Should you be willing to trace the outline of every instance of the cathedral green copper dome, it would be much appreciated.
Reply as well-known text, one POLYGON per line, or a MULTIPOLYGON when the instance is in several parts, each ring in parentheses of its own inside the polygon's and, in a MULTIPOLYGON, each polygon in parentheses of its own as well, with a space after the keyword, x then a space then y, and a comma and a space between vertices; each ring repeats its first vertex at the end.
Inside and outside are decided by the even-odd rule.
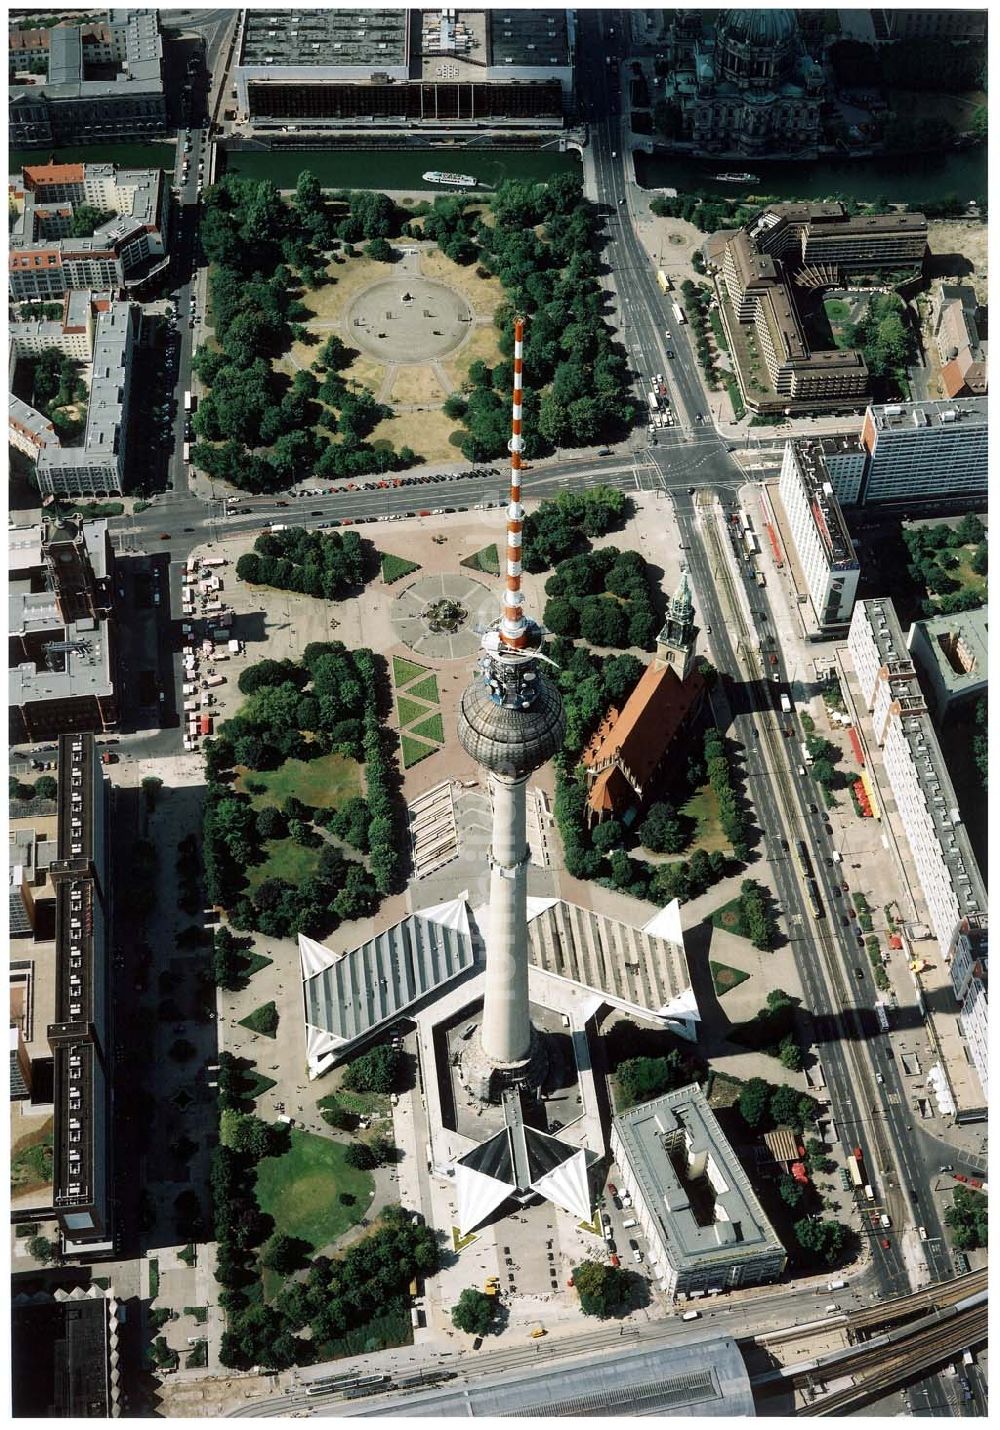
POLYGON ((717 34, 725 32, 726 38, 733 42, 761 48, 779 47, 787 44, 796 37, 797 26, 793 11, 786 9, 743 9, 723 12, 718 23, 717 34))

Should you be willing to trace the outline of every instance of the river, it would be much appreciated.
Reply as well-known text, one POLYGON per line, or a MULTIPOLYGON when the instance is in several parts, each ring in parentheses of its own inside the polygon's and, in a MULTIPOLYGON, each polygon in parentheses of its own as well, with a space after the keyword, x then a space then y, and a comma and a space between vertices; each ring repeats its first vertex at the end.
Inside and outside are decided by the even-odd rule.
POLYGON ((712 183, 714 173, 743 171, 744 163, 736 160, 693 159, 687 156, 636 154, 636 174, 644 188, 673 188, 682 193, 710 191, 733 199, 761 195, 775 198, 820 200, 840 194, 868 202, 880 197, 915 208, 954 195, 963 203, 987 194, 987 147, 983 146, 937 154, 910 154, 852 160, 827 158, 818 161, 784 162, 748 161, 745 166, 760 178, 746 185, 712 183))
POLYGON ((227 150, 225 160, 227 171, 254 179, 271 179, 278 188, 293 189, 299 173, 308 168, 326 188, 372 188, 385 191, 442 190, 426 184, 421 177, 425 170, 440 169, 471 174, 485 187, 492 187, 508 177, 531 181, 545 180, 579 166, 578 154, 550 149, 473 149, 457 146, 445 148, 417 149, 294 150, 286 148, 268 151, 227 150))

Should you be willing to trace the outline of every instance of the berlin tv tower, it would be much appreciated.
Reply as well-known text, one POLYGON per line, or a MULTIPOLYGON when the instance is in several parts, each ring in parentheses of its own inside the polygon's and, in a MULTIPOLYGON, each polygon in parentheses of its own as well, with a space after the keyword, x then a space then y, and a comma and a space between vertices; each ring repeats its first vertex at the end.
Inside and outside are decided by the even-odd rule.
POLYGON ((483 636, 478 673, 461 697, 458 731, 462 746, 487 773, 493 808, 490 890, 484 1004, 479 1041, 463 1061, 468 1082, 479 1097, 496 1099, 506 1086, 533 1081, 540 1072, 540 1051, 530 1023, 528 992, 526 785, 529 776, 560 749, 566 725, 560 692, 540 668, 541 628, 524 613, 521 587, 523 512, 521 497, 523 318, 515 319, 510 498, 507 514, 507 564, 501 616, 483 636))

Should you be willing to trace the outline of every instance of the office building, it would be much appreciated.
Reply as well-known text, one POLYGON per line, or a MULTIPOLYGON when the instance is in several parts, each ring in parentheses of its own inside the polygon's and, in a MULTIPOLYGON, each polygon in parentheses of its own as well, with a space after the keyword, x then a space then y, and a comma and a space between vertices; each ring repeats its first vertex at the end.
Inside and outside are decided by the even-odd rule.
POLYGON ((831 632, 845 627, 851 618, 860 574, 860 564, 826 468, 822 442, 804 440, 786 442, 779 484, 779 493, 815 617, 820 629, 831 632))
POLYGON ((171 199, 167 174, 159 169, 124 170, 113 164, 49 164, 25 167, 11 185, 11 198, 20 211, 8 238, 9 297, 14 301, 51 301, 74 289, 88 291, 127 290, 151 279, 167 267, 171 199), (83 209, 97 210, 97 220, 91 234, 73 234, 83 209))
POLYGON ((778 1280, 787 1262, 784 1247, 768 1221, 744 1171, 700 1088, 694 1083, 628 1110, 612 1121, 611 1152, 621 1171, 618 1186, 633 1195, 634 1215, 645 1236, 665 1294, 674 1299, 696 1292, 724 1291, 778 1280))
POLYGON ((748 157, 810 156, 816 153, 821 140, 821 110, 827 95, 823 68, 806 52, 794 10, 737 9, 708 12, 674 10, 662 47, 666 68, 664 99, 674 127, 673 147, 697 154, 748 157))
POLYGON ((987 896, 931 716, 891 600, 881 599, 856 603, 847 643, 865 707, 870 716, 875 741, 881 749, 885 771, 898 811, 899 821, 908 844, 941 957, 948 955, 956 929, 963 919, 976 919, 987 911, 987 896))
POLYGON ((799 291, 838 287, 863 274, 919 270, 926 248, 927 226, 923 214, 850 215, 841 204, 788 203, 771 205, 725 242, 721 260, 720 306, 746 406, 757 412, 791 412, 853 405, 868 393, 869 375, 862 353, 852 349, 815 349, 808 341, 799 310, 799 291), (771 389, 762 391, 761 372, 754 366, 752 348, 756 343, 764 360, 771 389))
POLYGON ((104 1289, 95 1284, 39 1290, 35 1284, 24 1290, 26 1277, 14 1277, 11 1311, 11 1404, 14 1419, 66 1418, 81 1422, 90 1419, 118 1418, 122 1411, 119 1327, 125 1316, 112 1288, 104 1289))
POLYGON ((919 674, 920 682, 936 724, 940 726, 955 706, 986 693, 988 681, 988 608, 984 607, 973 611, 932 617, 913 622, 907 636, 907 646, 919 674))
POLYGON ((17 73, 9 88, 8 142, 12 148, 41 148, 59 145, 148 140, 164 132, 166 124, 166 102, 162 72, 162 43, 155 9, 111 9, 104 21, 79 24, 69 20, 35 33, 35 43, 28 43, 32 32, 18 31, 20 52, 47 53, 48 62, 46 78, 17 73))
POLYGON ((370 132, 372 124, 397 127, 560 126, 573 101, 574 11, 534 9, 492 10, 333 9, 305 11, 295 15, 248 9, 245 15, 236 72, 237 114, 259 128, 295 122, 298 128, 360 127, 370 132))
POLYGON ((860 496, 861 503, 893 502, 911 505, 929 501, 937 505, 949 499, 987 497, 988 405, 986 398, 965 398, 958 401, 932 401, 868 406, 860 435, 869 458, 860 496))
POLYGON ((91 521, 75 526, 22 528, 10 533, 8 599, 9 620, 8 693, 10 742, 35 742, 68 731, 106 731, 118 724, 114 623, 109 619, 113 560, 106 521, 91 521))
POLYGON ((38 448, 36 467, 39 491, 45 496, 121 496, 127 485, 129 415, 133 361, 139 340, 141 311, 137 304, 115 301, 98 314, 95 331, 86 424, 82 446, 57 446, 48 442, 38 448))

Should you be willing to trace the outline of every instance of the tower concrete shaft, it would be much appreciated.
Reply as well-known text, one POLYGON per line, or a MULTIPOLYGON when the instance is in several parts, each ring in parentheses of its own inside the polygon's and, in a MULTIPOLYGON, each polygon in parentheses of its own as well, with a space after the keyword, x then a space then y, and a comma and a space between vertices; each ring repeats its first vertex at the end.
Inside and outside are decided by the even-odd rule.
POLYGON ((500 617, 483 636, 478 674, 462 695, 457 733, 465 750, 488 773, 493 802, 490 899, 483 1015, 479 1040, 462 1055, 467 1082, 483 1098, 495 1098, 504 1086, 540 1079, 545 1053, 531 1027, 528 998, 526 786, 528 777, 560 749, 565 731, 565 716, 558 686, 543 673, 542 630, 524 612, 521 584, 521 557, 524 511, 521 501, 523 319, 515 320, 510 499, 507 511, 506 575, 500 617))
POLYGON ((481 1029, 481 1048, 488 1061, 500 1067, 525 1061, 532 1047, 528 995, 527 920, 526 916, 528 848, 526 834, 526 777, 510 778, 491 773, 489 782, 493 803, 490 899, 483 1017, 481 1029))

